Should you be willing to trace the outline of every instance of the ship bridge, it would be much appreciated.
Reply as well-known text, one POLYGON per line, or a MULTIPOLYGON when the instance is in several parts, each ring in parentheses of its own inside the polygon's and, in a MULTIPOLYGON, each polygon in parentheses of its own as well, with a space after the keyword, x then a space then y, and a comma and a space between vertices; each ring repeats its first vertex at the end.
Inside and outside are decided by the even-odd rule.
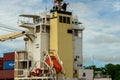
POLYGON ((23 14, 19 15, 19 18, 18 23, 20 27, 28 28, 29 29, 33 29, 35 26, 40 25, 48 25, 49 27, 50 23, 49 20, 50 22, 49 17, 49 15, 47 15, 43 13, 44 14, 37 15, 23 14))

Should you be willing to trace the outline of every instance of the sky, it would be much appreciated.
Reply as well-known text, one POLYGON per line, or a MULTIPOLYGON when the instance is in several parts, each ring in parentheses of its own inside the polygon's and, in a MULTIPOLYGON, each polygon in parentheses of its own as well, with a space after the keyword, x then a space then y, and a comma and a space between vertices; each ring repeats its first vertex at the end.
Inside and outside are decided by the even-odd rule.
MULTIPOLYGON (((120 26, 120 0, 64 0, 64 1, 69 3, 68 8, 68 10, 73 12, 73 16, 78 16, 80 22, 82 22, 85 29, 83 32, 83 62, 85 66, 91 65, 104 66, 104 65, 109 63, 118 64, 120 63, 120 26)), ((39 14, 42 12, 49 12, 53 5, 53 0, 0 0, 0 26, 7 26, 21 29, 23 29, 18 26, 17 22, 19 18, 18 16, 21 14, 25 13, 32 14, 39 14)), ((24 46, 23 37, 13 40, 9 40, 4 42, 0 42, 0 56, 2 57, 4 53, 16 50, 24 50, 24 46)), ((6 30, 0 27, 0 35, 1 35, 13 32, 14 31, 6 30)))

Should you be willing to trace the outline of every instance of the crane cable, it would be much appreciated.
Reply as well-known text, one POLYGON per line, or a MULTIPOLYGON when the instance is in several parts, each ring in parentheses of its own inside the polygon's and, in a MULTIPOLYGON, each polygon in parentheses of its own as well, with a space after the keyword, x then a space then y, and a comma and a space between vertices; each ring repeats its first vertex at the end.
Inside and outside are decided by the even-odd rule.
POLYGON ((11 30, 3 28, 0 27, 0 30, 3 31, 9 32, 13 32, 13 30, 11 30))
POLYGON ((20 31, 22 30, 11 28, 1 25, 0 24, 0 28, 3 28, 9 30, 16 31, 20 31))
POLYGON ((0 23, 0 28, 3 28, 14 31, 23 31, 23 30, 15 28, 12 27, 4 24, 0 23))

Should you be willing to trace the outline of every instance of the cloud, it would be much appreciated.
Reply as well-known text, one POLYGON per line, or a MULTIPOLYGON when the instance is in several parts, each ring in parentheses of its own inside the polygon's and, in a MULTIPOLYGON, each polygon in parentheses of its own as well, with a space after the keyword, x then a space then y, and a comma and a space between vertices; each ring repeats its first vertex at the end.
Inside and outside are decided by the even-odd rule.
POLYGON ((113 7, 115 11, 120 11, 120 1, 115 2, 113 3, 113 7))
POLYGON ((6 53, 7 52, 11 52, 17 50, 17 51, 24 50, 25 46, 24 41, 20 40, 24 37, 20 37, 22 38, 12 39, 14 40, 9 40, 2 42, 0 42, 0 54, 6 53))
POLYGON ((120 33, 120 26, 119 28, 120 22, 119 24, 120 18, 120 12, 115 12, 116 7, 113 6, 113 4, 117 4, 117 9, 119 6, 119 1, 115 0, 109 0, 111 1, 105 0, 97 0, 88 2, 82 1, 77 1, 77 4, 76 1, 74 1, 71 3, 70 4, 70 10, 73 11, 73 15, 77 15, 79 19, 80 23, 81 21, 85 27, 85 30, 83 32, 83 50, 84 64, 86 64, 91 65, 93 62, 91 58, 94 56, 96 57, 96 62, 98 57, 99 61, 99 63, 97 63, 95 64, 98 65, 100 63, 102 64, 105 61, 105 63, 110 62, 109 60, 103 60, 106 58, 103 58, 102 60, 102 56, 106 56, 110 57, 111 59, 111 63, 112 61, 113 63, 117 61, 113 56, 113 58, 110 56, 114 55, 117 56, 120 52, 119 48, 120 44, 120 36, 119 31, 120 33), (101 54, 101 59, 100 57, 95 55, 98 55, 101 54))
POLYGON ((106 56, 100 55, 96 55, 95 57, 94 55, 94 60, 105 62, 110 63, 119 63, 120 59, 120 55, 112 55, 106 56))
MULTIPOLYGON (((27 13, 30 14, 34 14, 38 13, 37 14, 41 12, 45 11, 45 2, 43 5, 43 0, 12 0, 14 1, 6 0, 1 0, 0 3, 0 25, 3 24, 5 24, 1 26, 5 27, 3 26, 7 25, 6 26, 10 28, 11 27, 15 28, 16 29, 22 29, 18 26, 17 22, 18 20, 18 16, 21 14, 27 13)), ((24 42, 22 38, 24 37, 20 38, 18 38, 14 40, 9 40, 4 42, 0 42, 0 53, 2 54, 6 52, 14 51, 15 49, 19 50, 23 50, 24 48, 24 42)), ((8 34, 10 33, 15 32, 17 31, 13 31, 3 28, 0 27, 0 35, 8 34)), ((49 5, 51 4, 47 5, 47 6, 51 6, 49 5)))
POLYGON ((92 38, 90 42, 97 44, 104 44, 108 43, 109 44, 116 43, 120 43, 120 38, 117 37, 112 35, 96 35, 98 36, 94 36, 93 40, 92 38))

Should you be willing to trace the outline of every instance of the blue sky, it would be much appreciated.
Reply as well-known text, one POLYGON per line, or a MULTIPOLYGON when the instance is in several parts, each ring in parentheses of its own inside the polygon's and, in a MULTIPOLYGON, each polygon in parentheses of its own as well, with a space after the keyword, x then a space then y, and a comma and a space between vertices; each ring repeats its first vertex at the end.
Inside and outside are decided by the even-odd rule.
MULTIPOLYGON (((120 26, 120 0, 65 0, 65 2, 69 2, 68 10, 73 12, 74 17, 75 16, 78 16, 80 22, 82 22, 85 28, 84 32, 83 43, 83 49, 84 65, 91 65, 95 64, 98 66, 103 66, 104 64, 111 63, 116 63, 114 64, 120 63, 120 26)), ((48 13, 51 7, 52 9, 53 1, 54 0, 0 0, 0 23, 8 25, 11 27, 19 28, 17 24, 18 16, 20 14, 25 13, 34 14, 38 14, 45 11, 45 7, 47 7, 47 11, 48 13)), ((10 51, 14 51, 15 49, 19 50, 23 50, 24 48, 24 43, 22 38, 19 38, 15 40, 11 40, 4 42, 0 42, 0 56, 2 56, 2 54, 10 51)), ((0 35, 6 34, 11 32, 0 29, 0 35)))

